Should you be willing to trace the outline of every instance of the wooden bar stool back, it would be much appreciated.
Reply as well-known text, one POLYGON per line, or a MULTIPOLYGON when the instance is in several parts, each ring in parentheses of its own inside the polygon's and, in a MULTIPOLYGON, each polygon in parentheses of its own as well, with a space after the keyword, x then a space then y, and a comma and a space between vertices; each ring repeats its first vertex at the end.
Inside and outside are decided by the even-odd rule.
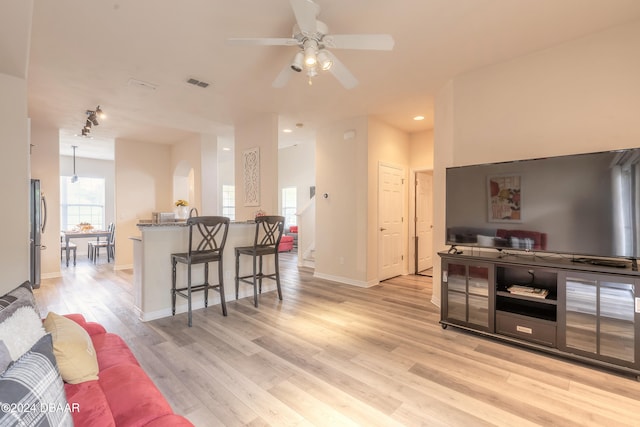
POLYGON ((258 308, 258 295, 262 290, 262 279, 268 279, 275 280, 279 299, 282 300, 282 294, 280 280, 278 253, 278 247, 283 234, 285 218, 282 216, 263 216, 255 218, 256 228, 254 242, 253 246, 235 247, 235 281, 236 299, 238 299, 239 287, 240 282, 252 284, 254 293, 254 305, 258 308), (241 255, 252 256, 252 274, 240 276, 239 268, 241 255), (275 272, 268 274, 263 274, 263 257, 268 255, 273 255, 275 272))
POLYGON ((172 315, 175 315, 176 305, 176 296, 180 295, 188 300, 188 326, 192 327, 192 293, 198 291, 204 291, 204 306, 208 307, 208 292, 210 288, 219 291, 223 315, 227 316, 223 277, 223 254, 227 236, 229 223, 229 218, 218 216, 200 216, 187 219, 187 224, 189 228, 189 247, 188 252, 171 254, 172 264, 172 315), (187 285, 179 288, 176 285, 176 267, 179 262, 187 265, 187 285), (193 264, 204 264, 204 284, 192 285, 192 268, 193 264), (209 284, 209 266, 210 262, 218 262, 218 284, 209 284))

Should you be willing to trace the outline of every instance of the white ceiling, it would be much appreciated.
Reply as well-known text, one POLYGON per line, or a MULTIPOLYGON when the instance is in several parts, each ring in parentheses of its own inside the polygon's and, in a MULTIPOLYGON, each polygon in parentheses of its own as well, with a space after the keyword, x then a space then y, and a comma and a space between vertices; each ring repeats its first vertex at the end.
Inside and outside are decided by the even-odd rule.
MULTIPOLYGON (((229 46, 225 41, 232 37, 289 37, 295 20, 288 0, 132 0, 128 1, 66 0, 34 0, 28 78, 29 114, 35 124, 59 127, 64 147, 72 145, 99 147, 119 138, 172 144, 196 133, 206 132, 232 138, 234 125, 262 113, 280 114, 282 126, 294 128, 288 143, 306 140, 320 124, 363 115, 373 116, 409 133, 433 127, 433 100, 440 87, 457 74, 540 50, 602 29, 640 18, 640 0, 316 0, 321 9, 319 18, 327 24, 331 34, 390 33, 396 41, 392 52, 341 50, 333 51, 361 82, 356 88, 347 91, 330 75, 320 74, 310 87, 303 73, 295 74, 284 89, 274 89, 271 83, 296 52, 296 47, 229 46), (100 105, 110 117, 93 129, 91 141, 76 136, 85 122, 85 110, 100 105), (211 83, 205 90, 185 83, 191 77, 211 83), (155 90, 135 83, 132 79, 152 84, 155 90), (420 123, 411 119, 417 114, 427 117, 420 123), (295 129, 298 122, 304 123, 303 129, 295 129)), ((0 54, 10 51, 9 43, 0 43, 0 54)))

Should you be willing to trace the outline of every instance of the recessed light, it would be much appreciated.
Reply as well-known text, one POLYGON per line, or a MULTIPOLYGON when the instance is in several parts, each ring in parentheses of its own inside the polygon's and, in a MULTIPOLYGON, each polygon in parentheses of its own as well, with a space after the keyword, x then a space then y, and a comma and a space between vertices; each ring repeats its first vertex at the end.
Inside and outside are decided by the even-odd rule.
POLYGON ((418 121, 424 120, 425 118, 424 116, 418 115, 419 116, 415 116, 413 119, 413 120, 418 121))
POLYGON ((292 129, 286 128, 287 129, 283 129, 283 133, 291 133, 293 132, 292 129))

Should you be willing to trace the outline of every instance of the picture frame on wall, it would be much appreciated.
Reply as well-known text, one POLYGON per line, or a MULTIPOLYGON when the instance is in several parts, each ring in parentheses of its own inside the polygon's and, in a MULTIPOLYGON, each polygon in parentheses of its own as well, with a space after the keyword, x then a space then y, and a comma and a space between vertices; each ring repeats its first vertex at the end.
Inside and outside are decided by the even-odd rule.
POLYGON ((243 151, 242 160, 243 179, 244 187, 244 206, 260 206, 260 155, 259 146, 243 151))
POLYGON ((514 174, 507 175, 496 175, 487 177, 488 213, 488 222, 494 222, 518 223, 522 221, 522 176, 514 174))

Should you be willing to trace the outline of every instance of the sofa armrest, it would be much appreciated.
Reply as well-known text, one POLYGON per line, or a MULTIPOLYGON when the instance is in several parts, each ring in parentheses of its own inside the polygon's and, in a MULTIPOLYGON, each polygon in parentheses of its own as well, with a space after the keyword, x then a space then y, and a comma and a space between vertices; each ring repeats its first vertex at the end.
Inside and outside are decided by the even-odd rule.
POLYGON ((106 329, 101 325, 95 322, 87 322, 85 318, 82 314, 67 314, 63 316, 79 324, 82 328, 86 330, 89 335, 92 336, 106 333, 106 329))

